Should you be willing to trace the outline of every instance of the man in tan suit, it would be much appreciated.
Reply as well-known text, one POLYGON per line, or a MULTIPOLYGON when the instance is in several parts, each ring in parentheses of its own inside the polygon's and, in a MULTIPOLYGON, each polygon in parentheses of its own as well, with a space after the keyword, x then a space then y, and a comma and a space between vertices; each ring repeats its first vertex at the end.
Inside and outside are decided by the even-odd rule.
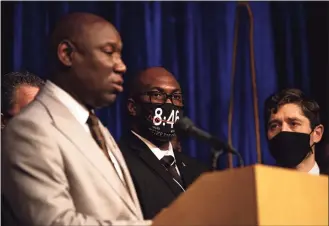
MULTIPOLYGON (((40 89, 44 85, 44 81, 40 78, 32 73, 27 71, 21 72, 11 72, 6 74, 2 76, 1 87, 1 92, 2 96, 1 101, 1 129, 5 128, 6 124, 25 107, 31 102, 32 102, 40 89)), ((14 213, 1 193, 1 225, 5 225, 7 226, 15 224, 14 213)))
POLYGON ((51 37, 51 50, 53 61, 53 74, 31 104, 9 122, 4 131, 2 143, 2 173, 2 191, 10 206, 14 211, 17 225, 150 225, 152 221, 144 221, 133 183, 122 155, 111 135, 94 114, 94 109, 112 104, 115 100, 118 93, 122 92, 122 74, 127 70, 121 58, 122 45, 120 36, 112 24, 93 14, 81 13, 74 13, 63 17, 57 25, 51 37))

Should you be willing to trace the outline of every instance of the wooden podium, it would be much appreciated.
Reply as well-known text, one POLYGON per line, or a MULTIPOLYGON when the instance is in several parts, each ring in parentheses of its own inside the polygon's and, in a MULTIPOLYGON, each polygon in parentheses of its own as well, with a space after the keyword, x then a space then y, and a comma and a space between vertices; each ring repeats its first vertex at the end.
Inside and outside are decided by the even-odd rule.
POLYGON ((246 226, 254 226, 258 225, 267 226, 299 226, 304 225, 321 226, 328 225, 328 176, 321 176, 311 175, 293 170, 279 168, 260 165, 255 165, 249 167, 225 170, 225 171, 204 174, 183 194, 167 208, 156 216, 153 220, 153 226, 160 226, 182 225, 191 226, 216 226, 214 225, 231 226, 237 225, 246 226))

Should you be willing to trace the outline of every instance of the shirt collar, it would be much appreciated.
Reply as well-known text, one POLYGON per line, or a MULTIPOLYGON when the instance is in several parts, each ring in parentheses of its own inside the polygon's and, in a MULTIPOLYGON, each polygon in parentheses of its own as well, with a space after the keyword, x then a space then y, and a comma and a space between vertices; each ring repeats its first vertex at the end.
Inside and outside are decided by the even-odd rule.
POLYGON ((87 122, 89 115, 89 111, 75 99, 69 94, 61 88, 52 82, 48 80, 46 82, 46 86, 55 96, 72 114, 77 120, 77 121, 83 125, 87 122))
POLYGON ((313 167, 308 173, 314 175, 319 175, 320 174, 320 170, 317 163, 315 161, 315 163, 313 167))
POLYGON ((156 146, 148 140, 141 136, 135 132, 131 130, 131 132, 135 135, 148 146, 148 147, 159 160, 163 158, 165 156, 170 155, 174 157, 175 160, 175 158, 172 145, 170 141, 168 150, 161 150, 156 146))

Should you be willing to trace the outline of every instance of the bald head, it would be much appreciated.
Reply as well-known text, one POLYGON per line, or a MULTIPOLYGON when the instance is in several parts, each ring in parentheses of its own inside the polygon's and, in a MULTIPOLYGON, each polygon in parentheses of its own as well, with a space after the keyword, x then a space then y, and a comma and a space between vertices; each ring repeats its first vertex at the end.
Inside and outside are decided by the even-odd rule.
POLYGON ((102 17, 89 13, 76 12, 78 13, 74 13, 68 14, 62 17, 58 22, 51 36, 51 54, 57 59, 57 51, 58 47, 63 41, 67 41, 73 47, 77 48, 81 48, 81 46, 85 45, 84 40, 86 35, 88 35, 90 30, 97 24, 110 26, 115 34, 119 35, 117 31, 113 25, 102 17))
POLYGON ((175 135, 174 124, 178 119, 182 117, 183 111, 183 99, 181 89, 179 84, 173 75, 163 67, 153 67, 142 71, 136 76, 130 85, 130 97, 127 102, 127 109, 131 119, 131 127, 133 131, 145 138, 157 146, 162 150, 168 150, 169 146, 169 142, 175 135))
POLYGON ((173 74, 162 67, 151 67, 142 71, 135 76, 130 85, 129 90, 129 96, 132 97, 139 93, 145 92, 150 90, 155 89, 169 93, 177 91, 180 91, 180 86, 173 74))
POLYGON ((121 38, 118 32, 112 24, 99 16, 88 13, 72 13, 61 18, 51 36, 51 51, 54 58, 52 76, 51 80, 74 97, 82 104, 89 108, 97 108, 110 105, 115 101, 117 94, 123 91, 123 79, 122 74, 126 71, 126 67, 121 58, 122 44, 121 38))

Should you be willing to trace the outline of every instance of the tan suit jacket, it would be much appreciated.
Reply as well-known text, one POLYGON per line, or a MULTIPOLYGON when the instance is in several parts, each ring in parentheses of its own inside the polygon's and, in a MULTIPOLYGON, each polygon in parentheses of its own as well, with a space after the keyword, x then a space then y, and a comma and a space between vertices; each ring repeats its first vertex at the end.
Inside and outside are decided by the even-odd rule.
POLYGON ((118 161, 122 169, 128 189, 123 184, 110 161, 104 155, 90 134, 85 131, 83 127, 63 104, 45 87, 40 92, 36 99, 18 115, 12 119, 4 130, 2 136, 2 192, 14 212, 19 225, 136 225, 150 225, 151 221, 144 221, 140 206, 132 180, 123 157, 117 146, 112 144, 113 138, 105 127, 101 124, 101 129, 112 152, 118 161))

